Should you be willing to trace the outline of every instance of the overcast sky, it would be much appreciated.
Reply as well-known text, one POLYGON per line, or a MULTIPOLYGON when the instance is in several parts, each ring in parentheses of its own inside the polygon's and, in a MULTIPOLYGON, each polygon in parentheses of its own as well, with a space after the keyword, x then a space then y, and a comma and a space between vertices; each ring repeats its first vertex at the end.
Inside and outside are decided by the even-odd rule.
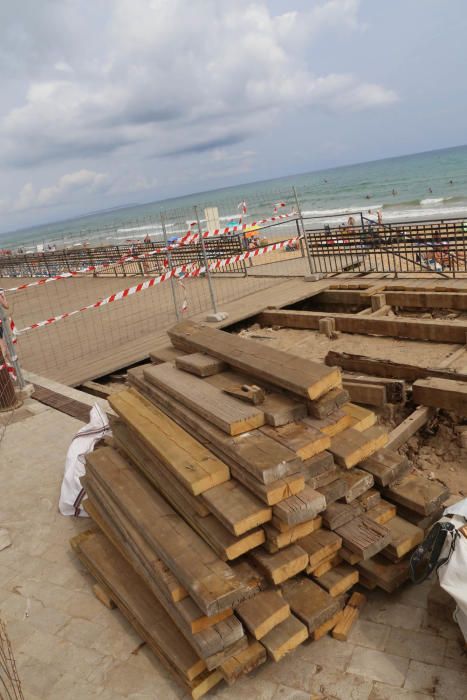
POLYGON ((0 230, 7 230, 131 202, 143 202, 255 180, 466 143, 467 92, 466 87, 467 3, 462 0, 90 0, 0 0, 0 230))

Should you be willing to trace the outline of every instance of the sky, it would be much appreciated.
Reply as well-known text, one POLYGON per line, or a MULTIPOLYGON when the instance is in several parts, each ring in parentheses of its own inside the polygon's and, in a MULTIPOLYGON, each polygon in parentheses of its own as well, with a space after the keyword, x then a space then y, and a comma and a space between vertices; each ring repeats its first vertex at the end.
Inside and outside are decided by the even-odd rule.
POLYGON ((148 0, 3 0, 0 5, 0 231, 10 230, 130 203, 151 201, 241 183, 466 143, 467 92, 466 88, 467 4, 462 0, 148 0))

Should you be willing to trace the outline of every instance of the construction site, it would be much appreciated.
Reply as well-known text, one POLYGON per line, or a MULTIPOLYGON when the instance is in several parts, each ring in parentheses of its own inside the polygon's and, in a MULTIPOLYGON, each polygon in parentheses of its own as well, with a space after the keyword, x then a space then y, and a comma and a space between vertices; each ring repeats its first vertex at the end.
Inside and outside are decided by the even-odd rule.
POLYGON ((467 240, 463 220, 374 224, 360 212, 347 227, 332 227, 302 216, 296 194, 290 212, 222 230, 216 212, 206 211, 207 229, 191 229, 176 241, 124 247, 10 256, 0 260, 0 283, 9 306, 1 309, 6 345, 0 368, 0 698, 107 700, 211 698, 273 700, 465 700, 467 683, 467 649, 453 596, 441 587, 436 570, 424 579, 411 558, 449 507, 467 498, 467 240), (79 479, 68 517, 62 514, 64 469, 74 448, 79 479), (82 452, 77 446, 86 435, 91 444, 82 452))

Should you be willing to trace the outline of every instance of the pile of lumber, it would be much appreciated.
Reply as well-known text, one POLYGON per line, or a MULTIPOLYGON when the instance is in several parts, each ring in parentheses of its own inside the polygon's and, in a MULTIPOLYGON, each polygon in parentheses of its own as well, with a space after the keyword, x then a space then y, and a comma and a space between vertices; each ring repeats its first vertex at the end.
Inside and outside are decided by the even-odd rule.
POLYGON ((116 604, 151 648, 194 699, 200 697, 223 680, 230 684, 270 659, 276 662, 308 639, 316 640, 328 632, 344 641, 366 598, 352 589, 357 583, 392 591, 408 578, 408 554, 421 541, 448 494, 444 488, 411 473, 407 459, 385 448, 388 433, 376 424, 375 413, 350 402, 339 370, 268 347, 254 341, 185 321, 169 331, 176 359, 129 370, 130 388, 108 397, 117 417, 112 420, 113 437, 87 457, 85 507, 99 528, 72 541, 78 555, 96 579, 101 593, 116 604))

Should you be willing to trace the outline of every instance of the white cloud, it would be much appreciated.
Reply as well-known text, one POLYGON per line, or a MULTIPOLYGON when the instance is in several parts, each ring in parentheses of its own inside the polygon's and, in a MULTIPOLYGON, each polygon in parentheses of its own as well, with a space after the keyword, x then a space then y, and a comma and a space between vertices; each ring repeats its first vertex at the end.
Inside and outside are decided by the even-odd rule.
POLYGON ((66 174, 62 176, 52 185, 38 189, 35 188, 32 183, 25 184, 16 198, 11 203, 12 209, 16 211, 21 211, 33 208, 65 203, 74 197, 79 193, 88 193, 98 191, 107 187, 108 183, 108 175, 84 169, 78 171, 66 174))
POLYGON ((83 19, 78 16, 77 4, 61 6, 60 17, 65 16, 57 57, 52 52, 49 69, 30 84, 24 100, 3 117, 3 156, 10 164, 24 166, 68 159, 97 158, 126 147, 141 148, 148 155, 195 153, 236 143, 266 128, 285 111, 299 107, 325 106, 331 109, 364 109, 391 103, 397 98, 394 92, 378 84, 367 83, 354 75, 315 75, 309 56, 313 39, 330 30, 354 31, 359 28, 358 0, 329 0, 314 4, 307 12, 289 11, 277 16, 272 13, 266 0, 220 0, 114 0, 103 4, 105 9, 87 27, 85 48, 76 35, 83 31, 83 19))

